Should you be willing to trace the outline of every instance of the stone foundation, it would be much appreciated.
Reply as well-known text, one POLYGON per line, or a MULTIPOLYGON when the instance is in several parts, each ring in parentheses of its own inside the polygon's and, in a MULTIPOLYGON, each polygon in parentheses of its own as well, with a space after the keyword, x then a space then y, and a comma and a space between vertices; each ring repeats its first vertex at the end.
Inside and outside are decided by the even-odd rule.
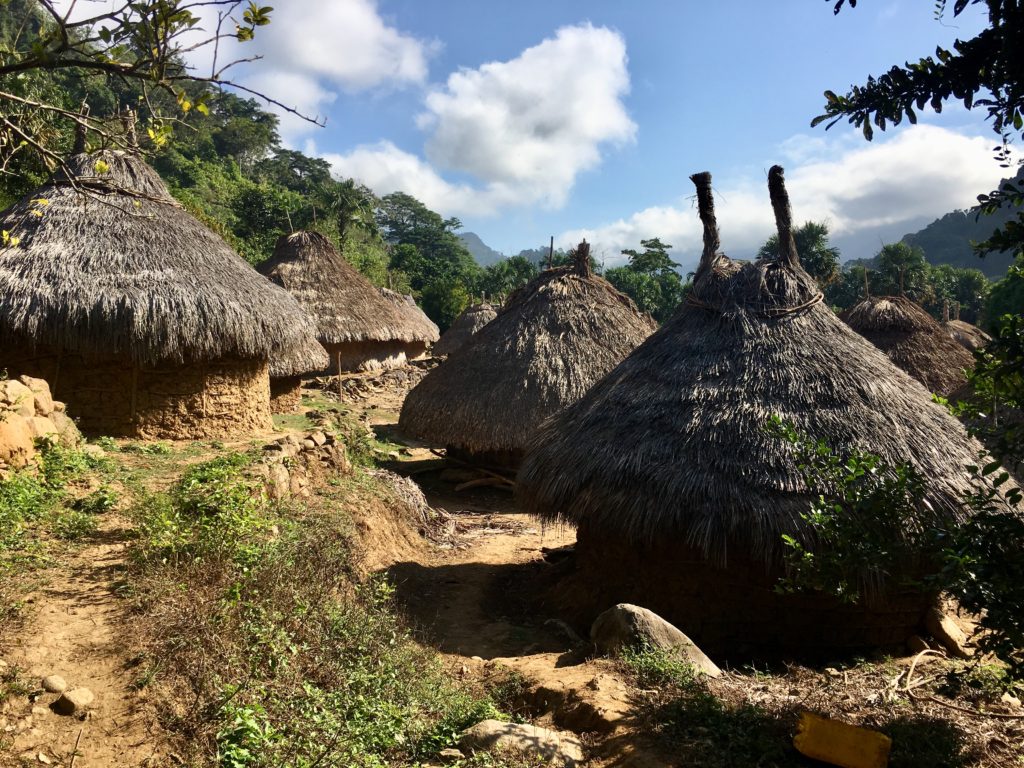
POLYGON ((24 374, 44 379, 49 382, 55 397, 66 402, 68 412, 85 434, 152 439, 219 439, 237 437, 271 429, 268 366, 266 361, 225 359, 199 364, 180 365, 138 366, 127 360, 111 357, 95 358, 43 349, 28 351, 9 347, 0 351, 0 368, 6 368, 11 375, 24 374))
POLYGON ((284 414, 297 412, 301 406, 301 391, 302 379, 298 377, 288 378, 270 378, 270 409, 272 414, 284 414))
POLYGON ((617 603, 631 603, 650 609, 685 632, 697 645, 715 658, 740 663, 751 660, 784 658, 827 659, 872 649, 901 648, 909 637, 922 631, 928 609, 936 602, 934 594, 906 591, 880 598, 872 604, 853 605, 822 594, 778 594, 774 590, 780 571, 770 571, 763 565, 733 557, 725 569, 710 563, 695 548, 667 543, 639 548, 621 538, 613 540, 593 534, 584 527, 578 531, 575 570, 552 588, 550 595, 559 613, 583 630, 603 611, 617 603))

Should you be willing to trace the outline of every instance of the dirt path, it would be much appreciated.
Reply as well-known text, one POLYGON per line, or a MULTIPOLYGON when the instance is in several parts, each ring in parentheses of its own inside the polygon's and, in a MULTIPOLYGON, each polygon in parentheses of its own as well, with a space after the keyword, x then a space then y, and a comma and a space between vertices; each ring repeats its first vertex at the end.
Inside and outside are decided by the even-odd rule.
POLYGON ((29 689, 27 694, 11 696, 0 708, 0 735, 14 744, 0 756, 0 765, 48 764, 70 766, 77 742, 76 768, 97 768, 116 765, 135 766, 150 764, 158 755, 153 730, 154 719, 143 694, 132 689, 133 672, 128 668, 121 628, 122 601, 115 595, 131 530, 126 521, 115 515, 106 515, 96 535, 75 554, 49 571, 47 582, 27 598, 32 613, 22 630, 8 639, 0 654, 9 668, 16 668, 29 689), (59 696, 42 690, 41 679, 49 675, 63 676, 70 689, 86 687, 96 696, 87 715, 58 715, 49 707, 59 696))

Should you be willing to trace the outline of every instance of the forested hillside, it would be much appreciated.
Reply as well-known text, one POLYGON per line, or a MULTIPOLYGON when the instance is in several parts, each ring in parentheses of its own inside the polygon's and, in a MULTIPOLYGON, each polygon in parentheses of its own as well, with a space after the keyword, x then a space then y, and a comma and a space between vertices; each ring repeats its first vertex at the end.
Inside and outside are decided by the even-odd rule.
MULTIPOLYGON (((921 248, 927 261, 933 265, 949 265, 953 267, 979 269, 990 279, 1003 278, 1014 261, 1012 252, 994 253, 980 259, 972 249, 971 243, 986 240, 998 229, 1016 217, 1018 211, 1011 207, 1004 207, 989 215, 979 215, 974 210, 958 210, 946 214, 916 233, 904 235, 902 241, 911 246, 921 248)), ((1024 167, 1010 181, 1019 184, 1024 182, 1024 167)))

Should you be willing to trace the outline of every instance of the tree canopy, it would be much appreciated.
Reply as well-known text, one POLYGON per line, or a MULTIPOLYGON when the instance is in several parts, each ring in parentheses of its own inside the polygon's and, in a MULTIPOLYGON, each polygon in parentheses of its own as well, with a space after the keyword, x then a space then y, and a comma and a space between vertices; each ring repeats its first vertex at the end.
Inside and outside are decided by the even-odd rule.
MULTIPOLYGON (((802 266, 823 288, 836 280, 840 273, 840 251, 829 244, 829 229, 826 222, 807 221, 793 232, 794 239, 802 266)), ((759 258, 770 258, 778 254, 778 235, 773 233, 757 253, 759 258)))
POLYGON ((659 238, 641 240, 642 251, 631 249, 621 250, 630 259, 625 266, 608 269, 604 275, 616 288, 632 298, 640 309, 649 313, 660 323, 668 319, 684 298, 685 288, 682 278, 676 270, 680 265, 670 259, 668 252, 672 245, 662 243, 659 238))

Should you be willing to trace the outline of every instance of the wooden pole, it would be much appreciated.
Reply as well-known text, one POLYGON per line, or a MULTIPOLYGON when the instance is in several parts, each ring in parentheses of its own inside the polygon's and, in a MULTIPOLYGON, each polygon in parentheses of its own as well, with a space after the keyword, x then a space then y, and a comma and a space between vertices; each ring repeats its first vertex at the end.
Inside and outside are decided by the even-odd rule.
POLYGON ((549 248, 549 252, 547 264, 547 268, 551 269, 553 265, 553 234, 550 238, 549 248))

